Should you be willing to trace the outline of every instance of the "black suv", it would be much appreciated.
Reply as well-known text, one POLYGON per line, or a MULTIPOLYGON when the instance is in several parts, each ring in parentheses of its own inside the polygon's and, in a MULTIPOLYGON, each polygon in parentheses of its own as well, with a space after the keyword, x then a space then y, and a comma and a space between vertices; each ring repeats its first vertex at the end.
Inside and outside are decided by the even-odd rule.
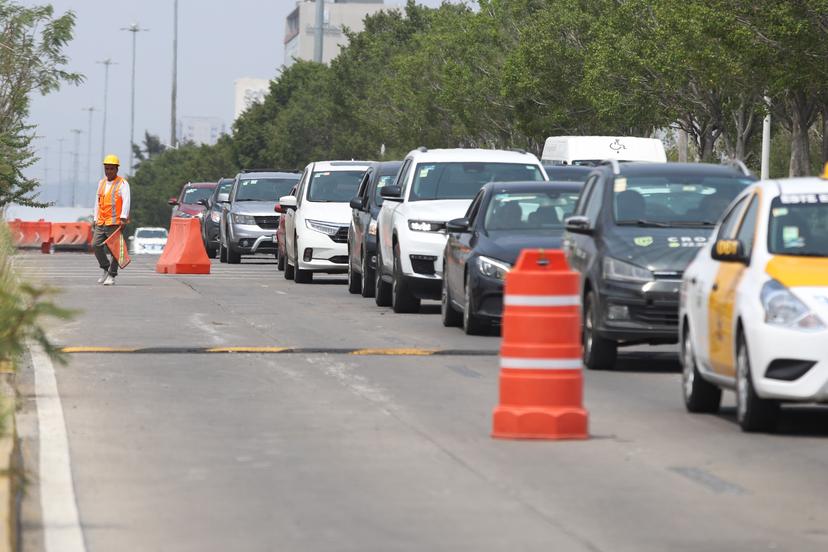
POLYGON ((348 288, 351 293, 360 293, 364 297, 373 297, 375 291, 374 272, 376 265, 376 247, 377 217, 383 202, 380 191, 383 187, 393 184, 403 161, 390 161, 371 164, 360 183, 356 197, 351 200, 352 218, 348 233, 348 252, 349 256, 348 277, 348 288))
POLYGON ((743 188, 755 180, 743 166, 667 163, 620 163, 612 161, 595 169, 588 177, 573 216, 567 219, 563 246, 570 264, 582 277, 584 363, 590 369, 604 369, 613 367, 619 345, 676 343, 678 338, 678 314, 679 292, 683 271, 707 240, 720 215, 743 188))

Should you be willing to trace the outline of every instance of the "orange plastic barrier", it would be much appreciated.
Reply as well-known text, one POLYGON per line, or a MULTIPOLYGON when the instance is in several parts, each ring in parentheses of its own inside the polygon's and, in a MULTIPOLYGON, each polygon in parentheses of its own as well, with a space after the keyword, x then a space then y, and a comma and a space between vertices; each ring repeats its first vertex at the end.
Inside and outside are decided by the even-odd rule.
POLYGON ((494 410, 492 436, 496 438, 517 439, 588 439, 588 415, 582 404, 583 389, 579 281, 579 275, 571 270, 561 250, 524 250, 505 281, 502 333, 499 405, 494 410))
POLYGON ((92 225, 88 222, 76 222, 72 223, 52 223, 51 228, 51 243, 54 248, 69 248, 90 249, 92 242, 92 225))
POLYGON ((38 221, 21 221, 19 218, 8 222, 8 224, 14 244, 19 248, 40 248, 43 253, 48 253, 51 236, 51 223, 42 220, 38 221))
POLYGON ((165 247, 156 265, 157 273, 180 274, 209 274, 211 265, 202 240, 200 224, 200 220, 196 218, 180 218, 176 217, 172 219, 168 237, 165 247))

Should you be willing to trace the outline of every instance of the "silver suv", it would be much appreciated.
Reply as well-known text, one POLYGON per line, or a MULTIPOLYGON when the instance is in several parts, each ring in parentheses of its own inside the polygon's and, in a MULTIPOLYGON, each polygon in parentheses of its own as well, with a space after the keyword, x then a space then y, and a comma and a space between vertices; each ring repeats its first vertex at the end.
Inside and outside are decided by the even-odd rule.
POLYGON ((279 223, 279 216, 275 211, 275 206, 281 196, 288 195, 301 176, 298 172, 260 169, 258 170, 242 170, 235 178, 227 203, 223 205, 220 224, 220 261, 235 264, 239 264, 242 255, 251 255, 259 253, 277 254, 277 240, 276 236, 279 223))

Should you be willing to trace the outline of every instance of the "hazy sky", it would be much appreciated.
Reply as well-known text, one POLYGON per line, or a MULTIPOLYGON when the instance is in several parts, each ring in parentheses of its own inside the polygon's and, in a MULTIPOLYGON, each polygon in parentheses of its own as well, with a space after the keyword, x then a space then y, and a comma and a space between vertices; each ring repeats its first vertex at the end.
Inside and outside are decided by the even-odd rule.
MULTIPOLYGON (((33 98, 30 120, 37 126, 40 162, 27 171, 29 175, 44 180, 48 165, 48 179, 42 199, 56 201, 59 168, 64 182, 71 183, 74 177, 75 128, 82 131, 79 137, 78 175, 82 188, 89 189, 101 176, 100 163, 104 85, 104 66, 95 62, 110 58, 118 64, 110 66, 106 150, 121 156, 123 165, 128 164, 132 34, 119 29, 136 22, 149 31, 137 33, 135 123, 135 140, 140 143, 146 130, 168 142, 170 138, 170 118, 172 65, 173 0, 18 0, 25 5, 53 4, 57 14, 72 10, 76 15, 75 37, 66 50, 70 70, 82 73, 87 78, 81 86, 64 86, 57 93, 33 98), (87 173, 89 112, 82 110, 94 106, 92 130, 91 170, 87 173), (63 154, 59 155, 61 137, 63 154)), ((296 5, 296 0, 179 0, 178 116, 212 116, 221 118, 229 128, 233 116, 234 80, 243 77, 273 78, 283 62, 284 19, 296 5)), ((423 5, 438 6, 442 0, 418 0, 423 5)), ((389 6, 401 6, 405 0, 385 0, 389 6)), ((64 186, 63 199, 68 200, 69 188, 64 186)))

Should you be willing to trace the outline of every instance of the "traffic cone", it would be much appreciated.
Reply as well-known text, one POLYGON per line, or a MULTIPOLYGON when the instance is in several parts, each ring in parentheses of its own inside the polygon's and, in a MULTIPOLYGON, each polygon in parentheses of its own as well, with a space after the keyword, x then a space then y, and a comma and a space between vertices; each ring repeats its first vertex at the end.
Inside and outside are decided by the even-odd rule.
POLYGON ((561 250, 524 250, 505 281, 502 333, 499 405, 494 409, 492 437, 509 439, 588 439, 588 413, 582 406, 583 386, 579 283, 579 275, 570 269, 561 250))
POLYGON ((156 265, 156 272, 171 274, 209 274, 211 266, 210 260, 207 255, 201 234, 199 219, 193 218, 174 217, 171 222, 170 230, 165 247, 156 265))

